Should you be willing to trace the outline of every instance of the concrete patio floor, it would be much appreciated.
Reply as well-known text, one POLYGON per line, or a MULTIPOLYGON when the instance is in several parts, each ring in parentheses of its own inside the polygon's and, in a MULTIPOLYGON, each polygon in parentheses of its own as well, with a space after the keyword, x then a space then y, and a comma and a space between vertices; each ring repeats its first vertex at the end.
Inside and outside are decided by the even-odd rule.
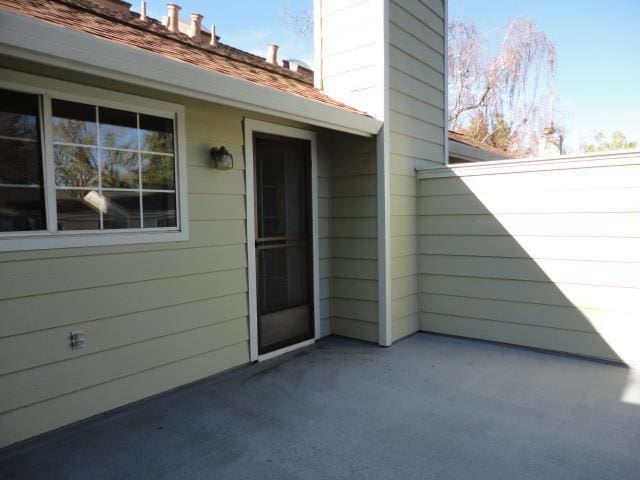
POLYGON ((247 366, 0 452, 0 478, 5 479, 332 479, 595 479, 640 480, 640 405, 620 401, 629 371, 624 367, 582 359, 481 342, 418 333, 387 349, 339 338, 328 338, 313 346, 264 363, 247 366))

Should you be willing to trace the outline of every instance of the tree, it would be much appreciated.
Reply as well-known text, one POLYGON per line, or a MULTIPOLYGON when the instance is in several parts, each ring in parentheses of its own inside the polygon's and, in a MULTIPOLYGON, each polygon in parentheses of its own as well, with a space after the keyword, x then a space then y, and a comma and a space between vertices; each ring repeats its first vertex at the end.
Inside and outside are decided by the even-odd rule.
POLYGON ((512 140, 512 129, 510 123, 509 125, 501 112, 495 115, 492 121, 490 139, 492 146, 504 151, 510 151, 512 140))
POLYGON ((308 38, 313 31, 313 15, 310 9, 302 9, 299 11, 292 11, 287 2, 285 1, 282 6, 282 18, 285 24, 291 25, 294 29, 296 34, 302 38, 308 38))
POLYGON ((513 138, 511 125, 507 122, 502 113, 497 113, 491 120, 490 125, 486 113, 479 111, 471 118, 466 126, 461 129, 461 132, 468 137, 475 140, 506 152, 510 150, 511 145, 513 138))
POLYGON ((473 116, 465 127, 461 129, 464 134, 469 137, 475 140, 482 142, 486 142, 490 135, 489 125, 486 114, 480 111, 473 116))
POLYGON ((517 19, 511 21, 507 27, 495 55, 489 53, 490 38, 481 35, 473 22, 462 20, 452 21, 448 27, 449 94, 449 129, 454 130, 463 130, 481 113, 492 128, 484 140, 489 144, 492 134, 497 144, 507 146, 512 154, 523 155, 533 152, 536 137, 544 126, 557 122, 551 83, 555 74, 557 61, 555 45, 544 31, 540 30, 533 19, 517 19), (539 95, 540 87, 544 87, 543 96, 539 95), (494 135, 494 128, 502 130, 494 135))
POLYGON ((614 150, 630 150, 638 148, 638 141, 629 141, 623 133, 619 131, 615 131, 612 133, 610 141, 607 139, 605 134, 602 131, 596 132, 593 137, 594 143, 584 145, 582 149, 585 153, 589 153, 614 150))

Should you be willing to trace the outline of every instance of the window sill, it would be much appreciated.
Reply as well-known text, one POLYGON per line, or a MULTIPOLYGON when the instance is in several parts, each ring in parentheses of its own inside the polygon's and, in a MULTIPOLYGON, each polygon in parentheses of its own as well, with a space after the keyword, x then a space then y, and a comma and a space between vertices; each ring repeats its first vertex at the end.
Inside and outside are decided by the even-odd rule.
POLYGON ((101 246, 107 246, 172 242, 187 241, 189 237, 187 231, 155 231, 146 232, 91 233, 66 233, 23 235, 0 238, 0 252, 69 248, 101 246))

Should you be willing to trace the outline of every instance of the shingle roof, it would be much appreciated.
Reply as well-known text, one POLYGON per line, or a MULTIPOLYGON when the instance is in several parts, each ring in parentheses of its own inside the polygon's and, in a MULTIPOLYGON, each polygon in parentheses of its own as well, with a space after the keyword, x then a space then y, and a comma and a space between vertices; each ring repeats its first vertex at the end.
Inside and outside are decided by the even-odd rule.
POLYGON ((149 19, 142 21, 136 13, 106 7, 90 0, 0 0, 0 8, 31 17, 72 30, 88 34, 107 40, 227 75, 303 97, 364 115, 364 113, 330 97, 314 87, 312 71, 302 68, 297 72, 270 64, 260 57, 223 44, 213 48, 208 45, 209 34, 201 32, 206 41, 196 42, 183 33, 172 33, 157 20, 149 19))
POLYGON ((506 156, 508 152, 504 151, 500 149, 483 143, 479 141, 473 139, 462 133, 450 130, 449 129, 448 136, 449 140, 458 142, 479 149, 502 156, 506 156))

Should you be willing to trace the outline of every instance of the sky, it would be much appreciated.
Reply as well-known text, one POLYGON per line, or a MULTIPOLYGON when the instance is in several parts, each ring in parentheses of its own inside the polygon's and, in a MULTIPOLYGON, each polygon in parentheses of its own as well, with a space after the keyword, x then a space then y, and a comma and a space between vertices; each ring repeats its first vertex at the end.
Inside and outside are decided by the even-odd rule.
POLYGON ((474 21, 481 32, 501 32, 510 19, 522 17, 534 18, 556 45, 558 60, 558 68, 554 83, 567 132, 565 142, 569 150, 575 150, 581 141, 587 141, 594 131, 603 131, 608 134, 619 129, 630 139, 640 141, 640 0, 491 0, 450 0, 449 5, 449 19, 460 18, 474 21))
MULTIPOLYGON (((558 56, 558 68, 554 84, 567 133, 565 141, 569 151, 575 151, 582 140, 586 142, 595 131, 603 131, 608 134, 619 129, 630 139, 640 141, 640 0, 491 0, 449 0, 449 18, 463 18, 474 21, 481 32, 499 34, 511 18, 528 17, 536 19, 539 25, 555 42, 558 56)), ((222 42, 259 55, 266 55, 267 44, 276 42, 280 47, 280 58, 296 58, 313 66, 312 34, 303 39, 295 33, 295 27, 284 22, 284 4, 294 13, 303 9, 312 10, 312 0, 256 0, 216 1, 177 0, 182 7, 181 20, 187 22, 191 11, 205 14, 203 25, 215 23, 222 42)), ((152 16, 160 18, 166 13, 166 1, 149 0, 149 9, 152 16)))
MULTIPOLYGON (((286 22, 284 8, 296 14, 305 9, 312 13, 312 0, 173 0, 182 7, 180 14, 182 22, 189 22, 190 13, 199 13, 204 15, 203 28, 209 29, 211 24, 216 24, 216 32, 221 38, 221 42, 261 56, 266 56, 267 44, 274 43, 279 45, 279 58, 301 60, 313 67, 313 37, 311 33, 305 39, 296 33, 296 27, 286 22)), ((147 0, 149 16, 159 19, 166 15, 167 0, 147 0)), ((139 10, 136 0, 127 0, 132 4, 135 11, 139 10)))

